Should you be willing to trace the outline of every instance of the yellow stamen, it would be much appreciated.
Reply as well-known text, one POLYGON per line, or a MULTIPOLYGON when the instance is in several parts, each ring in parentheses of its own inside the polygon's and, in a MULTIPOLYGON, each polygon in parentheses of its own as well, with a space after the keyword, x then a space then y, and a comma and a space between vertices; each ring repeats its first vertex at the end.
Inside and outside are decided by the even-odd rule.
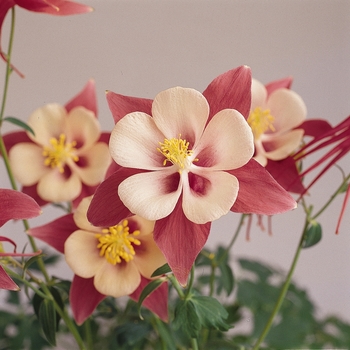
MULTIPOLYGON (((164 167, 168 161, 179 167, 179 174, 185 167, 185 161, 187 157, 193 154, 193 150, 188 150, 189 144, 186 140, 181 139, 181 133, 178 138, 173 138, 169 140, 164 138, 164 142, 159 142, 160 148, 157 148, 158 151, 162 153, 165 157, 163 163, 164 167)), ((194 161, 198 161, 198 159, 194 159, 194 161)))
POLYGON ((251 111, 247 121, 253 131, 254 137, 256 140, 260 138, 260 136, 268 130, 275 131, 275 129, 273 125, 273 123, 275 119, 270 113, 270 109, 264 110, 263 111, 261 107, 257 107, 252 111, 251 111))
POLYGON ((125 220, 120 224, 102 230, 102 234, 96 234, 95 236, 99 242, 97 246, 100 250, 100 256, 104 256, 108 262, 114 265, 122 262, 122 258, 126 262, 130 261, 134 258, 135 252, 133 245, 141 245, 141 241, 134 237, 139 235, 141 231, 137 230, 131 233, 129 231, 128 220, 125 220))
POLYGON ((75 154, 76 148, 76 142, 74 141, 70 143, 66 142, 66 136, 62 133, 59 138, 60 139, 52 138, 50 141, 51 146, 44 146, 42 155, 45 157, 44 164, 53 168, 57 167, 62 174, 64 171, 64 167, 66 163, 67 159, 72 158, 76 163, 80 158, 75 154))

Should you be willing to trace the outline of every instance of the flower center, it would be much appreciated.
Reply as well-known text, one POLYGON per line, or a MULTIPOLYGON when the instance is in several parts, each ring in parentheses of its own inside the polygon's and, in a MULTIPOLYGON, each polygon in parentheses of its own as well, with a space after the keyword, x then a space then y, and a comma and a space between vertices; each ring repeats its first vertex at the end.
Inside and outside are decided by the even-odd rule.
POLYGON ((247 121, 253 131, 254 137, 256 140, 260 138, 260 136, 268 130, 275 131, 275 129, 273 125, 273 123, 275 119, 270 113, 270 109, 264 110, 263 111, 261 107, 257 107, 252 111, 251 111, 247 121))
MULTIPOLYGON (((164 142, 159 142, 160 148, 157 148, 158 151, 162 153, 165 157, 163 163, 164 167, 168 161, 175 165, 179 166, 179 174, 185 168, 186 158, 194 153, 192 150, 188 150, 189 144, 190 143, 183 139, 181 139, 181 133, 178 138, 173 138, 169 140, 164 138, 164 142)), ((193 160, 196 161, 197 159, 193 160)))
POLYGON ((141 245, 141 241, 134 237, 139 235, 141 231, 137 230, 131 233, 129 231, 128 220, 125 220, 120 224, 102 230, 102 234, 96 234, 95 236, 99 242, 97 246, 100 250, 100 256, 104 256, 108 262, 114 265, 122 262, 122 258, 126 263, 132 260, 135 254, 135 251, 133 245, 141 245))
POLYGON ((62 133, 59 138, 60 139, 52 138, 50 140, 50 146, 44 146, 42 155, 45 157, 44 164, 53 168, 57 167, 60 173, 64 173, 64 166, 69 158, 76 162, 80 159, 75 155, 76 147, 76 142, 74 141, 70 143, 66 142, 66 136, 62 133))

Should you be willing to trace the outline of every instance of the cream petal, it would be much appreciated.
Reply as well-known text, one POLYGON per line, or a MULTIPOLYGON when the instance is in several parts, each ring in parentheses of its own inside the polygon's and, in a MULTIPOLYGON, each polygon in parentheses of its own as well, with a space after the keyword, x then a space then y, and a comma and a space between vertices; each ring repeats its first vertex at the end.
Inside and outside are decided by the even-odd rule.
POLYGON ((267 91, 265 87, 262 83, 257 80, 253 78, 252 81, 251 91, 252 93, 251 110, 253 110, 258 107, 264 108, 263 107, 265 106, 267 98, 267 91))
POLYGON ((81 229, 84 230, 91 232, 99 232, 102 230, 99 228, 94 226, 88 221, 87 216, 87 211, 91 202, 93 196, 89 196, 82 199, 75 211, 73 215, 74 221, 77 226, 81 229))
POLYGON ((270 110, 271 114, 275 119, 273 125, 277 132, 281 133, 294 128, 301 124, 306 118, 307 110, 304 102, 298 94, 291 90, 282 88, 274 91, 269 97, 267 103, 268 107, 270 110))
POLYGON ((296 129, 281 135, 272 134, 270 137, 265 137, 268 141, 264 143, 264 139, 262 140, 263 144, 269 151, 265 151, 264 155, 269 159, 274 160, 281 160, 292 154, 300 145, 303 137, 304 131, 300 129, 296 129))
POLYGON ((156 149, 159 148, 159 142, 164 142, 164 135, 160 132, 151 116, 141 112, 135 112, 127 115, 116 124, 111 134, 109 146, 110 148, 110 153, 115 162, 122 166, 126 167, 152 170, 161 169, 164 158, 164 156, 156 149))
POLYGON ((83 107, 74 107, 69 113, 67 117, 65 133, 67 137, 67 142, 75 141, 77 144, 77 148, 81 151, 85 151, 91 147, 95 143, 96 143, 100 136, 100 125, 98 121, 93 112, 83 107))
POLYGON ((150 278, 155 270, 163 265, 167 262, 163 254, 158 247, 155 242, 153 238, 153 234, 150 234, 142 236, 138 236, 140 239, 141 245, 135 247, 135 255, 133 260, 138 269, 142 276, 147 277, 145 278, 150 278))
POLYGON ((70 159, 70 166, 73 171, 80 177, 83 183, 89 186, 94 186, 100 183, 104 178, 111 161, 108 145, 104 143, 100 142, 94 145, 84 152, 77 153, 79 159, 77 163, 70 159))
POLYGON ((185 216, 191 221, 197 224, 202 224, 213 221, 228 213, 229 212, 237 197, 239 188, 239 184, 236 177, 225 172, 217 171, 204 171, 200 169, 195 174, 189 174, 189 182, 183 184, 183 201, 182 205, 185 216))
POLYGON ((155 223, 155 221, 151 221, 137 215, 133 215, 135 216, 128 217, 129 224, 129 228, 131 226, 136 226, 140 233, 137 238, 143 238, 143 236, 146 236, 148 240, 148 236, 152 234, 154 229, 155 223))
POLYGON ((52 103, 44 106, 35 110, 30 116, 28 121, 28 125, 34 130, 35 136, 30 133, 27 134, 33 141, 41 145, 50 145, 50 138, 57 138, 64 132, 66 123, 66 109, 61 105, 52 103))
POLYGON ((19 143, 12 147, 9 153, 9 156, 12 170, 16 179, 24 186, 30 186, 36 184, 45 174, 49 173, 51 169, 44 165, 44 158, 42 154, 43 150, 41 147, 33 143, 19 143))
POLYGON ((99 250, 97 247, 98 241, 94 233, 83 230, 77 230, 70 235, 67 239, 64 246, 64 250, 65 258, 67 263, 73 271, 77 275, 84 278, 90 278, 96 275, 96 274, 104 265, 107 260, 99 255, 99 250))
POLYGON ((128 295, 134 292, 139 285, 141 281, 141 277, 139 272, 136 266, 132 261, 128 263, 123 263, 114 265, 107 263, 99 270, 95 276, 94 281, 94 285, 97 290, 102 294, 115 297, 115 298, 128 295))
POLYGON ((181 187, 178 173, 173 173, 163 170, 137 174, 129 177, 120 184, 118 190, 119 197, 127 208, 133 213, 145 218, 148 220, 157 220, 169 215, 174 208, 177 202, 181 192, 181 187))
POLYGON ((225 109, 216 114, 207 126, 197 147, 193 150, 198 162, 193 163, 199 166, 208 167, 217 170, 228 170, 241 167, 249 161, 253 155, 254 151, 254 141, 251 129, 243 116, 238 111, 231 109, 225 109))
POLYGON ((209 115, 209 106, 207 101, 201 93, 193 89, 180 87, 176 87, 160 92, 155 98, 152 105, 152 115, 156 124, 165 136, 167 139, 178 138, 186 139, 190 143, 190 147, 193 148, 198 140, 199 140, 202 134, 209 115))
POLYGON ((40 197, 45 200, 51 202, 55 202, 70 201, 76 198, 80 194, 82 186, 81 182, 78 176, 73 173, 67 178, 56 169, 53 169, 44 176, 38 181, 37 191, 40 197))

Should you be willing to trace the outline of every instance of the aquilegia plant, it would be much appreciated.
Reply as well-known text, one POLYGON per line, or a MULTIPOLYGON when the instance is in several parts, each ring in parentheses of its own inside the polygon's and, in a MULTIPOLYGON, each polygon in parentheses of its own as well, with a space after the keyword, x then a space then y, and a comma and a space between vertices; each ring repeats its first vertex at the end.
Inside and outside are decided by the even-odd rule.
POLYGON ((350 326, 337 318, 318 319, 315 315, 314 306, 307 294, 292 282, 292 275, 302 249, 315 245, 321 239, 322 229, 317 219, 337 196, 345 193, 336 233, 342 232, 341 223, 350 194, 350 175, 342 168, 342 181, 326 203, 315 214, 307 192, 321 176, 341 159, 347 157, 350 149, 350 126, 349 117, 333 128, 326 120, 308 119, 306 106, 301 96, 291 89, 292 78, 283 78, 264 85, 252 77, 248 66, 237 67, 216 77, 203 92, 190 88, 176 86, 160 92, 152 100, 108 91, 105 96, 116 126, 110 131, 102 132, 98 119, 95 84, 92 79, 66 103, 50 103, 28 112, 28 120, 4 116, 11 73, 22 74, 12 63, 13 33, 16 5, 30 11, 56 15, 67 15, 90 12, 89 7, 65 0, 7 0, 0 3, 0 28, 7 14, 12 14, 8 52, 0 46, 5 78, 0 118, 0 124, 11 123, 16 129, 6 134, 0 133, 0 151, 12 189, 0 189, 0 227, 10 220, 22 220, 29 244, 19 253, 13 235, 3 227, 0 237, 0 286, 3 290, 0 313, 0 349, 42 349, 59 345, 62 337, 74 348, 73 341, 81 349, 218 349, 350 347, 350 326), (305 221, 298 247, 287 276, 272 268, 250 260, 239 259, 240 268, 256 278, 234 280, 230 251, 244 224, 248 235, 251 222, 256 218, 261 226, 266 215, 270 226, 272 216, 292 210, 298 206, 305 211, 305 221), (211 251, 205 247, 213 222, 226 215, 239 215, 239 223, 235 233, 229 237, 228 244, 211 251), (30 227, 28 219, 37 216, 51 205, 62 209, 62 215, 39 227, 30 227), (71 280, 52 275, 48 269, 60 256, 64 258, 73 275, 71 280), (252 312, 252 329, 248 332, 228 331, 240 323, 243 312, 252 312), (41 251, 36 247, 38 239, 54 249, 41 251), (304 176, 315 173, 314 178, 307 183, 304 176))

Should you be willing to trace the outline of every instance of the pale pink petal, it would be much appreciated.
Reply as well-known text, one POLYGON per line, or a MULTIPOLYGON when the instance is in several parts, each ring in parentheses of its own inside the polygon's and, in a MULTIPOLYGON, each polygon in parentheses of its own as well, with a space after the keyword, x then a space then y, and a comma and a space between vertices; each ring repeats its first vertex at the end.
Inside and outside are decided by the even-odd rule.
POLYGON ((96 232, 101 232, 101 228, 93 226, 88 220, 87 217, 87 212, 92 199, 92 196, 90 196, 85 198, 80 202, 73 215, 74 215, 74 221, 77 227, 85 231, 96 232))
MULTIPOLYGON (((164 282, 155 290, 148 296, 147 296, 142 305, 150 310, 154 313, 161 319, 165 322, 168 322, 168 286, 166 282, 164 282)), ((129 295, 130 298, 137 302, 143 290, 147 285, 151 281, 141 276, 141 281, 138 287, 133 293, 129 295)))
POLYGON ((73 271, 77 275, 84 278, 89 278, 94 276, 107 262, 105 258, 100 256, 100 251, 97 247, 98 243, 98 239, 95 237, 95 233, 87 231, 81 230, 77 230, 70 235, 67 239, 64 246, 64 250, 65 258, 67 263, 73 271))
POLYGON ((29 229, 26 233, 45 242, 62 253, 64 253, 64 246, 65 242, 70 235, 78 229, 78 228, 73 219, 73 214, 68 214, 47 224, 29 229))
POLYGON ((107 263, 99 270, 95 276, 94 281, 94 285, 97 290, 101 293, 106 295, 115 297, 115 298, 128 295, 135 291, 139 285, 141 280, 140 274, 136 266, 133 262, 117 264, 118 265, 114 265, 107 263))
POLYGON ((78 154, 79 160, 75 164, 72 160, 70 166, 73 172, 77 174, 81 179, 83 183, 90 186, 94 186, 100 183, 104 178, 108 168, 111 162, 111 159, 108 146, 104 143, 100 142, 101 143, 97 143, 84 152, 78 154))
MULTIPOLYGON (((157 126, 167 139, 178 138, 182 138, 189 142, 191 148, 195 146, 202 134, 209 115, 209 106, 204 96, 199 92, 193 89, 187 88, 176 87, 160 92, 155 98, 152 105, 152 115, 157 126)), ((165 140, 158 140, 162 142, 165 140)))
POLYGON ((280 160, 285 158, 293 153, 300 145, 303 137, 304 131, 301 129, 296 129, 285 133, 281 135, 275 134, 268 135, 265 142, 263 134, 262 139, 263 145, 265 149, 270 151, 265 151, 265 155, 268 159, 275 160, 280 160))
POLYGON ((100 136, 100 125, 98 121, 95 117, 94 113, 83 107, 74 107, 69 113, 67 117, 66 123, 66 127, 64 132, 67 137, 67 142, 72 142, 74 141, 78 144, 75 146, 80 152, 88 150, 92 145, 96 143, 100 136))
MULTIPOLYGON (((62 174, 57 169, 53 169, 40 179, 38 184, 37 189, 39 196, 46 200, 50 202, 55 202, 70 201, 77 197, 81 190, 82 186, 81 181, 76 174, 72 173, 68 175, 62 174)), ((66 173, 70 170, 65 170, 66 173)))
POLYGON ((221 111, 214 116, 208 124, 200 141, 193 151, 195 156, 199 160, 193 163, 198 166, 209 167, 216 170, 226 170, 241 167, 249 161, 253 155, 254 151, 254 139, 251 129, 245 119, 237 110, 227 109, 221 111))
POLYGON ((137 112, 142 112, 151 115, 152 102, 153 101, 149 99, 133 97, 121 95, 107 90, 106 96, 109 108, 112 113, 115 123, 119 122, 124 116, 130 113, 137 112))
POLYGON ((11 148, 9 155, 11 165, 13 173, 15 177, 22 185, 26 186, 30 186, 38 182, 40 179, 51 171, 51 168, 47 167, 44 163, 44 156, 42 155, 43 149, 39 146, 33 143, 19 143, 11 148))
POLYGON ((20 289, 17 285, 9 276, 0 264, 0 289, 2 289, 16 291, 20 290, 20 289))
POLYGON ((71 285, 69 298, 74 318, 77 324, 80 325, 91 315, 97 306, 106 296, 98 292, 94 286, 93 282, 93 278, 85 279, 75 275, 71 285), (87 297, 81 297, 83 296, 89 296, 87 297))
POLYGON ((249 67, 245 66, 241 66, 239 67, 228 71, 218 76, 211 82, 203 93, 209 104, 210 108, 210 116, 209 120, 220 111, 224 109, 234 109, 238 111, 246 118, 248 118, 251 104, 251 71, 249 67))
POLYGON ((153 234, 150 234, 142 236, 136 236, 141 242, 141 246, 135 246, 135 255, 133 261, 142 275, 147 278, 150 278, 154 271, 166 263, 166 260, 163 254, 158 247, 155 242, 153 238, 153 234))
POLYGON ((135 112, 127 115, 116 124, 111 134, 109 146, 112 158, 120 165, 126 167, 152 170, 161 168, 164 158, 160 151, 156 149, 160 147, 159 142, 164 142, 164 136, 157 127, 152 117, 144 113, 135 112))
POLYGON ((170 172, 165 170, 163 171, 157 171, 142 173, 131 176, 125 180, 119 185, 118 192, 120 198, 124 204, 131 212, 147 219, 148 220, 157 220, 166 216, 169 215, 174 208, 179 198, 181 192, 182 186, 180 185, 179 174, 170 172))
POLYGON ((80 106, 84 107, 92 112, 93 112, 96 118, 97 114, 97 99, 96 94, 95 83, 93 79, 90 79, 86 85, 84 86, 83 90, 74 97, 67 103, 66 103, 65 107, 68 113, 74 108, 80 106))
POLYGON ((305 120, 307 112, 305 104, 301 97, 298 94, 291 90, 285 89, 280 89, 273 92, 269 97, 267 101, 267 105, 270 110, 271 114, 275 119, 273 125, 277 132, 281 132, 281 133, 294 128, 301 124, 305 120))
POLYGON ((154 234, 154 238, 157 244, 164 255, 175 276, 181 285, 187 285, 187 279, 194 261, 206 242, 209 234, 211 223, 199 225, 192 222, 185 217, 182 207, 182 199, 180 198, 175 208, 169 216, 156 222, 154 234))
POLYGON ((252 79, 252 85, 251 87, 252 91, 251 110, 253 110, 258 107, 264 108, 263 107, 265 106, 267 98, 267 91, 265 87, 262 83, 255 79, 252 79))
POLYGON ((238 194, 239 186, 237 178, 228 173, 219 171, 202 171, 196 169, 196 174, 190 173, 188 177, 189 183, 183 182, 183 201, 182 205, 185 216, 191 221, 197 224, 204 224, 215 220, 228 213, 235 201, 238 194))
POLYGON ((58 104, 52 103, 53 104, 48 104, 35 110, 30 116, 28 120, 28 125, 34 130, 35 136, 30 133, 27 134, 33 141, 41 145, 46 146, 50 146, 50 140, 54 138, 58 139, 60 135, 64 132, 66 123, 66 111, 64 107, 58 104))

